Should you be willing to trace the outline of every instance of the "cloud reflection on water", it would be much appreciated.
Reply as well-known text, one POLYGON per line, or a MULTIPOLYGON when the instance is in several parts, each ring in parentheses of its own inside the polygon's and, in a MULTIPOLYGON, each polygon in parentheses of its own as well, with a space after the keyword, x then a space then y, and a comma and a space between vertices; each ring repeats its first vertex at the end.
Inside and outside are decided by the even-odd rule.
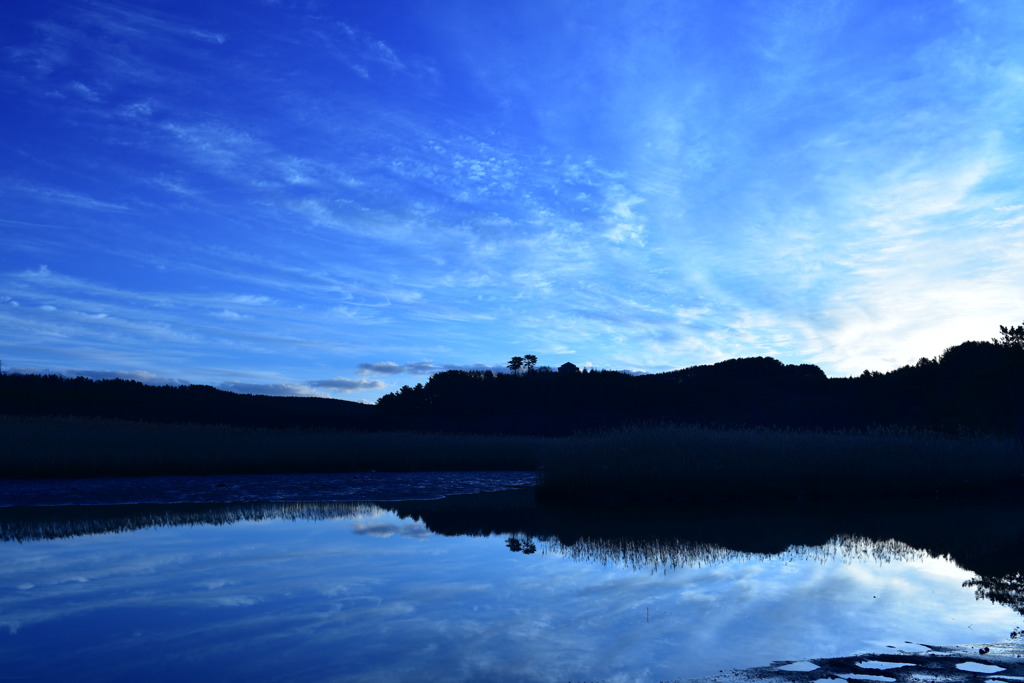
POLYGON ((351 528, 353 533, 359 535, 368 535, 380 538, 386 538, 396 535, 407 536, 413 538, 426 538, 432 534, 422 522, 407 522, 400 524, 375 522, 371 523, 361 520, 352 522, 351 528))
POLYGON ((961 584, 974 575, 926 553, 875 544, 840 543, 821 549, 794 549, 781 555, 747 555, 703 547, 695 560, 644 571, 626 558, 586 556, 583 543, 571 548, 543 542, 537 554, 510 553, 501 537, 443 537, 430 533, 422 523, 377 510, 345 520, 276 520, 217 526, 175 527, 2 546, 6 561, 0 566, 0 650, 9 675, 50 679, 71 674, 77 680, 127 680, 144 673, 149 680, 170 680, 217 671, 227 679, 294 680, 643 680, 685 678, 782 659, 835 656, 912 641, 937 643, 1003 640, 1016 623, 1011 609, 979 600, 961 584))

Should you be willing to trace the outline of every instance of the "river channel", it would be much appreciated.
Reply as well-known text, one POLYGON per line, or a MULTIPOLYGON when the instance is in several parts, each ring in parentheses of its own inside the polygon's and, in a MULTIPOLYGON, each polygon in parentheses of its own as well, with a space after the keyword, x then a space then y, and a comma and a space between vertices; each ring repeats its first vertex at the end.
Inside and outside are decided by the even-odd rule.
POLYGON ((1022 622, 1020 603, 1014 603, 1022 529, 1010 502, 918 502, 833 509, 798 505, 769 510, 605 510, 538 505, 530 488, 492 490, 524 482, 517 474, 499 482, 467 475, 462 484, 419 479, 421 500, 387 500, 388 475, 382 475, 376 502, 352 499, 337 481, 326 500, 302 500, 302 485, 253 492, 237 482, 202 482, 208 495, 175 501, 172 485, 72 492, 51 484, 0 487, 0 657, 3 680, 147 681, 664 681, 692 679, 777 661, 918 649, 921 644, 989 643, 1005 640, 1022 622), (76 505, 59 505, 62 494, 78 496, 76 505))

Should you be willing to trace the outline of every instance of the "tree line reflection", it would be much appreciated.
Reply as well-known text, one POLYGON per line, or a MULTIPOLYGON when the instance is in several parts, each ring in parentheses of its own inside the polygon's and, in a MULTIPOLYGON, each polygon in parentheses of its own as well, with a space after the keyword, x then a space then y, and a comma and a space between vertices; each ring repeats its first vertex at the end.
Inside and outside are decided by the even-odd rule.
POLYGON ((365 502, 314 502, 294 503, 249 502, 245 503, 203 503, 14 507, 0 508, 0 542, 24 542, 59 539, 89 535, 130 532, 155 527, 210 525, 216 526, 249 521, 286 520, 302 520, 317 521, 352 518, 381 513, 381 507, 365 502))
MULTIPOLYGON (((1000 603, 1011 607, 1024 617, 1024 572, 1015 572, 1000 577, 980 576, 964 581, 964 587, 974 588, 978 599, 986 599, 994 603, 1000 603)), ((1024 636, 1024 628, 1019 628, 1013 634, 1014 638, 1024 636)))
POLYGON ((963 585, 975 590, 977 598, 1007 605, 1024 616, 1024 568, 1018 552, 1024 533, 1024 524, 993 526, 980 520, 1014 519, 1006 515, 994 517, 994 508, 976 503, 964 508, 860 510, 855 516, 802 508, 752 513, 740 510, 626 511, 547 507, 536 502, 528 489, 424 501, 372 502, 269 502, 7 507, 0 509, 0 541, 22 543, 87 535, 129 532, 154 527, 217 525, 267 520, 320 521, 362 518, 390 512, 422 522, 429 531, 443 535, 503 535, 508 551, 530 555, 540 552, 560 555, 577 561, 626 567, 638 571, 665 572, 684 567, 703 567, 738 560, 769 559, 888 563, 943 557, 978 575, 963 585))
MULTIPOLYGON (((696 568, 723 564, 738 560, 759 560, 780 559, 784 561, 811 560, 821 562, 868 563, 883 564, 919 561, 933 556, 928 551, 912 547, 894 539, 880 541, 867 538, 843 535, 835 537, 818 546, 792 546, 779 553, 754 553, 703 543, 694 543, 679 539, 582 539, 568 547, 554 540, 548 550, 575 560, 629 568, 638 571, 665 572, 682 568, 696 568)), ((518 541, 525 546, 532 543, 531 538, 518 541)))

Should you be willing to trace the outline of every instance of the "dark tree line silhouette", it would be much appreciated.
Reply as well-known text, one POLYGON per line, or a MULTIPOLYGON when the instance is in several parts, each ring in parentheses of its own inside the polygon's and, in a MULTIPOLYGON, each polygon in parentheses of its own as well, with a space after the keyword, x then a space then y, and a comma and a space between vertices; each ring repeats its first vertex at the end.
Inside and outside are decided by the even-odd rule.
POLYGON ((232 393, 204 385, 154 386, 131 380, 115 379, 94 381, 83 377, 69 378, 57 375, 8 374, 0 376, 0 414, 68 416, 173 423, 221 424, 249 427, 288 428, 365 428, 373 416, 373 407, 355 402, 313 397, 278 397, 232 393))
POLYGON ((950 348, 938 357, 883 373, 867 371, 857 377, 829 378, 815 365, 788 365, 769 357, 739 358, 657 374, 633 375, 617 371, 580 369, 569 362, 556 369, 538 366, 536 355, 515 356, 508 364, 511 373, 451 370, 432 375, 426 383, 404 387, 380 398, 375 406, 333 399, 242 395, 197 385, 155 387, 128 380, 101 380, 4 373, 0 378, 0 415, 67 415, 165 422, 182 422, 280 428, 322 428, 355 430, 406 430, 467 433, 562 435, 639 423, 682 423, 718 426, 759 426, 789 428, 857 429, 880 426, 920 428, 951 433, 965 431, 1016 435, 1024 441, 1024 324, 1016 327, 1000 327, 1000 337, 987 342, 969 341, 950 348))
POLYGON ((532 354, 527 354, 523 356, 513 356, 506 366, 515 376, 522 372, 533 372, 537 364, 538 360, 537 356, 532 354))
POLYGON ((773 358, 760 357, 736 359, 657 374, 637 375, 611 371, 541 368, 533 372, 510 374, 453 370, 433 375, 428 382, 383 396, 378 402, 379 418, 389 424, 425 430, 557 435, 645 422, 794 428, 855 429, 890 425, 955 433, 965 431, 1024 435, 1024 328, 1003 329, 1003 337, 987 342, 968 341, 950 348, 936 359, 925 359, 886 373, 866 371, 858 377, 829 378, 815 365, 786 365, 773 358))

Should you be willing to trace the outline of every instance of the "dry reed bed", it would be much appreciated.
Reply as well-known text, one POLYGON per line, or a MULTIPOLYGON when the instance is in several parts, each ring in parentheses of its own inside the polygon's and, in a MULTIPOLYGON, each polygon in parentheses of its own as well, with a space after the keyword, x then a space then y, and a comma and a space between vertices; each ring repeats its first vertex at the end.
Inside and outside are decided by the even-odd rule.
POLYGON ((537 468, 544 439, 509 439, 501 436, 447 435, 396 432, 374 433, 327 431, 251 429, 217 425, 144 423, 118 420, 59 417, 0 417, 0 478, 124 476, 179 474, 274 473, 334 472, 379 470, 390 471, 528 470, 537 468))
POLYGON ((821 498, 861 498, 979 492, 1020 485, 1024 466, 1020 444, 1013 439, 993 436, 950 437, 926 432, 881 429, 868 432, 827 432, 650 425, 563 438, 387 432, 375 433, 246 429, 219 425, 165 424, 74 418, 0 416, 0 478, 299 472, 513 470, 542 468, 537 492, 546 499, 701 500, 723 500, 806 497, 821 498))
POLYGON ((716 429, 692 426, 651 426, 625 429, 582 436, 561 443, 556 457, 547 457, 538 490, 550 498, 566 498, 614 496, 667 498, 677 500, 736 499, 793 496, 813 498, 850 497, 857 498, 978 492, 1021 485, 1024 465, 1020 443, 1013 439, 995 436, 969 436, 953 437, 927 432, 882 428, 866 432, 793 431, 762 429, 716 429))

